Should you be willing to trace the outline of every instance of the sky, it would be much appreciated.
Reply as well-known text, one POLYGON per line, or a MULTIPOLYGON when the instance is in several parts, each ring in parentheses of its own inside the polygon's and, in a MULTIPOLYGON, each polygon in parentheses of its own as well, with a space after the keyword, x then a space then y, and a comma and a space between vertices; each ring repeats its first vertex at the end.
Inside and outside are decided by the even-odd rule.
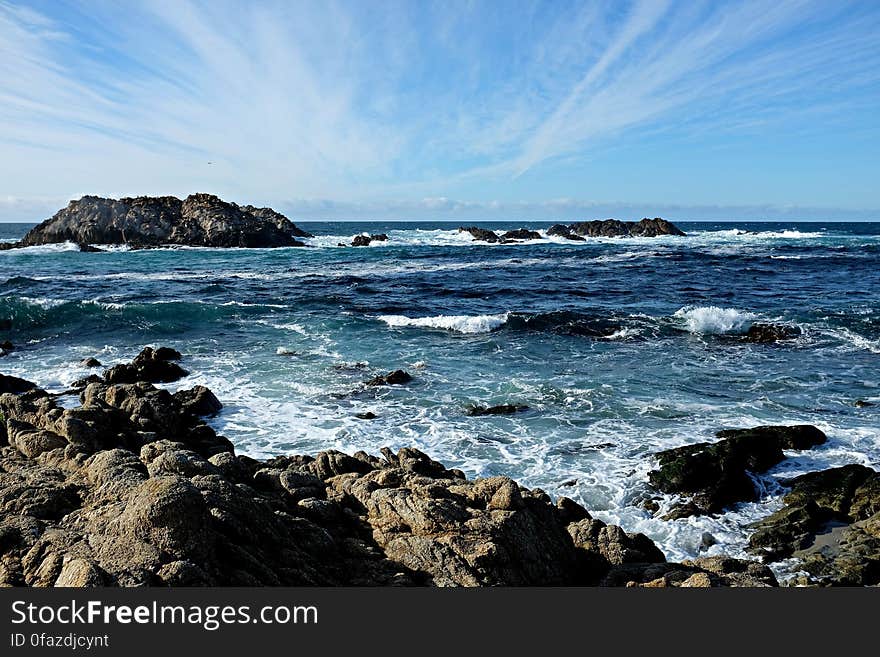
POLYGON ((880 2, 833 0, 698 1, 642 0, 517 2, 513 0, 421 2, 198 1, 0 1, 0 221, 39 221, 81 195, 119 196, 213 193, 232 201, 274 206, 295 220, 543 219, 552 220, 662 216, 671 219, 880 220, 880 2))

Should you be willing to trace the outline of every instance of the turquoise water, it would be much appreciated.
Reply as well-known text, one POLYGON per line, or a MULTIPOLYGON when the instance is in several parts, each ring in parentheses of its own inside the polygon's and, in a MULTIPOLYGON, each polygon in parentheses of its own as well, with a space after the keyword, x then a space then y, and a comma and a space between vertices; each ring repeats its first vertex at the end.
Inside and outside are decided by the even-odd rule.
MULTIPOLYGON (((94 355, 106 365, 129 360, 146 344, 171 346, 183 351, 191 376, 170 387, 208 384, 226 406, 213 424, 244 452, 260 457, 281 452, 313 453, 330 447, 347 451, 414 446, 471 475, 505 474, 552 494, 575 497, 602 518, 651 535, 672 559, 697 555, 705 530, 720 541, 707 552, 739 554, 746 543, 745 523, 780 506, 776 494, 716 517, 664 522, 641 508, 655 450, 710 438, 718 429, 769 423, 813 423, 829 433, 829 443, 805 455, 795 455, 759 481, 773 494, 777 477, 852 461, 880 468, 880 224, 681 224, 688 237, 540 241, 506 245, 477 244, 450 223, 315 223, 302 226, 316 234, 309 248, 266 250, 172 249, 85 254, 68 244, 0 252, 0 322, 12 325, 0 333, 22 347, 0 360, 0 369, 57 391, 88 373, 76 363, 94 355), (800 326, 802 337, 775 345, 746 344, 736 338, 755 320, 800 326), (467 417, 468 404, 525 403, 530 410, 508 417, 467 417), (363 389, 363 380, 399 367, 412 373, 414 381, 403 387, 363 389), (390 240, 359 249, 336 247, 361 231, 388 233, 390 240), (355 413, 375 412, 377 420, 357 420, 355 413), (858 399, 878 404, 856 409, 858 399)), ((0 224, 0 240, 20 237, 26 226, 0 224)), ((501 231, 521 224, 482 224, 501 231)))

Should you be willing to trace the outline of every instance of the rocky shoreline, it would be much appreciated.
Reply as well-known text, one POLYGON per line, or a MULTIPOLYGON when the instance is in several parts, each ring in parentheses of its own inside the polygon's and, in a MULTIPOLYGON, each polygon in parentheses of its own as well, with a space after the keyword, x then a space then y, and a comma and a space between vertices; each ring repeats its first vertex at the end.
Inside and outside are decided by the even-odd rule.
MULTIPOLYGON (((776 586, 778 581, 764 563, 718 556, 670 564, 651 539, 602 522, 569 498, 552 499, 540 489, 528 489, 503 476, 471 480, 415 449, 383 450, 381 456, 324 451, 312 456, 280 456, 262 461, 236 454, 233 445, 204 422, 204 417, 219 412, 223 404, 206 388, 199 386, 172 393, 152 384, 186 377, 179 352, 165 348, 145 349, 132 361, 76 383, 76 389, 53 395, 22 379, 0 375, 0 586, 264 586, 287 585, 578 586, 776 586), (60 395, 78 395, 79 406, 58 405, 60 395)), ((753 536, 753 552, 769 561, 802 555, 804 576, 796 584, 868 585, 880 583, 880 474, 862 466, 846 466, 794 479, 782 510, 764 520, 753 536)), ((681 447, 661 453, 651 479, 657 490, 688 496, 676 513, 711 513, 756 495, 749 476, 784 459, 783 449, 808 449, 826 440, 818 428, 803 426, 758 428, 719 433, 719 442, 681 447)), ((410 379, 395 372, 368 385, 402 385, 410 379)), ((495 407, 481 413, 516 412, 517 408, 495 407)))

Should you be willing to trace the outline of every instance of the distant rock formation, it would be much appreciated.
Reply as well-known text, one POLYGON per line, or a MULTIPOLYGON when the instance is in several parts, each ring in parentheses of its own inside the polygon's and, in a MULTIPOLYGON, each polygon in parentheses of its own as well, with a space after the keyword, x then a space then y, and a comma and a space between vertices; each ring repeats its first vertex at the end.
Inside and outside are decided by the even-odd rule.
POLYGON ((244 247, 255 248, 304 246, 296 237, 311 237, 283 215, 269 208, 259 208, 226 202, 211 194, 192 194, 184 200, 169 196, 111 199, 94 196, 83 196, 28 232, 17 246, 32 246, 70 241, 79 244, 125 244, 133 248, 146 248, 169 244, 212 247, 244 247))
POLYGON ((670 222, 661 218, 649 219, 645 218, 637 222, 625 222, 613 219, 579 222, 568 225, 568 232, 564 233, 565 226, 559 225, 553 227, 554 233, 566 237, 573 235, 583 237, 655 237, 665 235, 685 236, 684 232, 670 222))
MULTIPOLYGON (((670 222, 661 218, 649 219, 645 218, 637 222, 626 222, 612 219, 552 225, 547 231, 548 236, 562 237, 574 241, 583 241, 585 237, 654 237, 666 235, 685 236, 684 232, 670 222)), ((531 240, 542 239, 540 233, 525 228, 509 231, 500 236, 493 231, 474 226, 458 228, 459 232, 466 232, 472 235, 475 241, 481 241, 491 243, 504 243, 522 240, 531 240)))

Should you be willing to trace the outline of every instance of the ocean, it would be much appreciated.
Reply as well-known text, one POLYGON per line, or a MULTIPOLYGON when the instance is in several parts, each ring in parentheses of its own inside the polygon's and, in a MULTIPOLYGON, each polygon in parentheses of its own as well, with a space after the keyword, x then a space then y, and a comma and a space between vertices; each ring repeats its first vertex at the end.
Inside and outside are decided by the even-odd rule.
MULTIPOLYGON (((207 385, 225 405, 212 426, 232 440, 238 452, 260 457, 333 448, 349 452, 413 446, 471 476, 508 475, 524 485, 578 500, 598 518, 650 536, 672 560, 715 554, 745 556, 747 524, 781 507, 779 479, 848 462, 880 467, 880 223, 678 223, 688 237, 597 238, 575 243, 555 238, 501 246, 474 242, 453 223, 313 223, 298 224, 316 235, 305 248, 243 250, 191 248, 81 253, 69 244, 0 252, 0 327, 0 336, 21 347, 0 360, 0 372, 25 377, 54 392, 91 373, 77 364, 92 355, 107 365, 130 360, 144 345, 167 345, 183 352, 191 375, 167 388, 207 385), (646 481, 657 450, 713 438, 721 428, 813 423, 829 435, 828 444, 791 457, 756 481, 767 493, 762 501, 738 506, 723 515, 667 521, 659 518, 676 500, 662 495, 656 515, 641 505, 654 494, 646 481), (755 321, 799 326, 799 338, 774 344, 751 344, 737 338, 755 321), (414 380, 403 387, 363 388, 367 378, 396 369, 408 370, 414 380), (469 405, 524 404, 529 409, 513 415, 469 417, 469 405), (339 248, 361 232, 388 234, 389 240, 361 248, 339 248), (876 404, 857 408, 857 399, 876 404), (377 419, 357 419, 367 411, 377 419)), ((19 239, 30 225, 0 223, 0 239, 19 239)), ((545 230, 551 223, 479 223, 497 230, 526 226, 545 230)))

